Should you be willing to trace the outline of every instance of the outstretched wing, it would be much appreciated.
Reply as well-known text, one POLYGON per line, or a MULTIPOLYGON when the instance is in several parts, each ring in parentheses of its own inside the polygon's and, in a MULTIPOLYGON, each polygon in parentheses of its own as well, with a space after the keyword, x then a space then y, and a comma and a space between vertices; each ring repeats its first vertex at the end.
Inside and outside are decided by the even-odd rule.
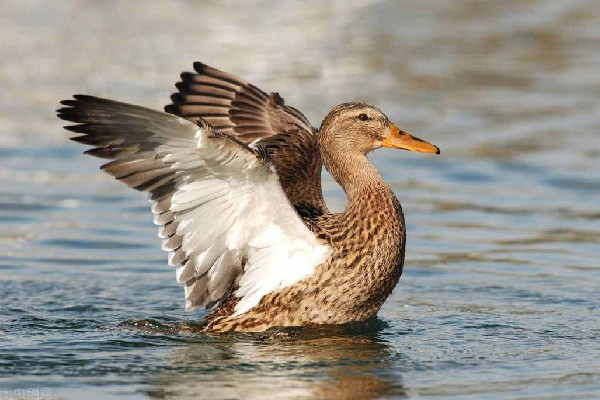
POLYGON ((299 211, 309 209, 314 214, 321 214, 327 211, 321 188, 321 173, 322 163, 316 139, 316 132, 304 115, 294 108, 286 105, 278 93, 267 94, 253 85, 241 79, 196 61, 194 65, 195 73, 185 72, 181 74, 181 81, 175 85, 179 91, 171 96, 173 103, 165 107, 165 111, 193 121, 201 118, 209 122, 215 129, 234 137, 245 143, 259 143, 269 151, 277 168, 282 186, 290 201, 299 211))
POLYGON ((233 291, 240 300, 235 308, 238 315, 255 306, 264 295, 290 285, 310 275, 316 267, 327 259, 331 250, 312 234, 290 204, 282 189, 268 152, 259 146, 249 146, 237 139, 216 131, 202 120, 198 125, 172 115, 136 106, 89 96, 76 95, 74 100, 64 100, 57 116, 77 124, 65 128, 81 135, 71 139, 94 147, 85 153, 114 160, 102 166, 103 170, 135 189, 149 192, 156 224, 160 225, 159 235, 163 240, 162 249, 169 251, 169 265, 181 265, 177 270, 177 281, 185 283, 186 309, 202 306, 210 307, 233 291))

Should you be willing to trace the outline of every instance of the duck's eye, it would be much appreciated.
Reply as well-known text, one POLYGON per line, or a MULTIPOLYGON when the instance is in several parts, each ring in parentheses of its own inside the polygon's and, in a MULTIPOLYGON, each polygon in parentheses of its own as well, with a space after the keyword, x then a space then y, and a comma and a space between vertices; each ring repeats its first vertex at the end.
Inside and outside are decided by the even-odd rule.
POLYGON ((361 113, 361 115, 360 113, 358 117, 359 119, 359 120, 363 121, 367 121, 369 118, 367 114, 363 113, 361 113))

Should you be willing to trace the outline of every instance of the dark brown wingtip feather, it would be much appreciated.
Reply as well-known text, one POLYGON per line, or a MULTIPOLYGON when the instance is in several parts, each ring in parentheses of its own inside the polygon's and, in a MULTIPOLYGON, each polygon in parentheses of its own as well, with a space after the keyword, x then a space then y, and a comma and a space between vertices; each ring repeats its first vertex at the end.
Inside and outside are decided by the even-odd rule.
POLYGON ((176 87, 178 91, 182 92, 186 91, 189 86, 185 83, 181 81, 177 82, 176 81, 175 87, 176 87))
POLYGON ((169 104, 164 107, 164 111, 167 113, 175 115, 178 115, 178 107, 174 104, 169 104))
MULTIPOLYGON (((57 117, 63 120, 71 122, 80 122, 76 119, 78 119, 78 113, 74 107, 64 107, 57 110, 57 117)), ((65 127, 65 129, 71 130, 72 126, 67 126, 69 127, 65 127)))
MULTIPOLYGON (((71 99, 60 100, 60 104, 64 106, 56 110, 57 116, 59 118, 64 120, 71 121, 70 116, 74 113, 72 112, 73 108, 77 105, 77 100, 71 99)), ((69 127, 64 127, 67 128, 69 127)))
POLYGON ((193 80, 193 76, 197 74, 195 72, 191 72, 185 71, 180 74, 180 77, 183 82, 188 82, 193 80))
POLYGON ((185 103, 185 100, 183 95, 179 93, 175 93, 170 96, 172 97, 171 98, 172 104, 169 104, 164 107, 165 112, 179 116, 181 111, 180 108, 180 104, 185 103))
MULTIPOLYGON (((66 121, 78 123, 82 123, 89 122, 89 116, 87 112, 85 107, 75 101, 70 101, 67 107, 64 107, 57 110, 57 117, 61 119, 66 121)), ((73 126, 66 126, 65 129, 76 132, 75 128, 81 125, 77 125, 73 126)))
POLYGON ((185 100, 182 94, 180 93, 173 93, 170 97, 172 102, 174 103, 178 103, 186 101, 185 100))
POLYGON ((205 71, 212 68, 206 64, 205 64, 201 62, 197 61, 193 63, 193 67, 195 71, 201 74, 205 71))
MULTIPOLYGON (((65 126, 64 129, 70 131, 70 132, 81 133, 87 134, 88 133, 86 129, 87 128, 87 124, 82 124, 65 126)), ((69 121, 70 122, 78 122, 71 119, 62 118, 69 121)))
POLYGON ((76 94, 72 96, 74 99, 85 102, 88 102, 96 100, 101 100, 98 98, 93 96, 80 94, 76 94))
MULTIPOLYGON (((68 121, 82 123, 80 122, 85 122, 84 120, 86 116, 85 106, 94 103, 106 103, 110 102, 90 95, 75 94, 72 99, 61 100, 60 104, 64 106, 56 110, 58 118, 68 121)), ((72 130, 73 126, 65 127, 68 130, 72 130)))
MULTIPOLYGON (((80 135, 82 136, 78 136, 70 137, 69 140, 75 141, 75 142, 84 144, 88 144, 89 140, 89 136, 85 135, 80 135)), ((69 127, 65 127, 66 130, 69 127)))
POLYGON ((67 108, 60 108, 56 110, 56 113, 57 117, 63 120, 70 120, 65 116, 67 108))
MULTIPOLYGON (((99 158, 110 159, 115 159, 122 151, 122 149, 115 149, 108 147, 104 148, 103 146, 99 148, 94 148, 86 150, 83 154, 91 155, 99 158)), ((104 169, 107 164, 105 164, 100 167, 100 169, 104 169)))
POLYGON ((61 105, 68 106, 75 106, 77 104, 77 100, 71 99, 67 99, 65 100, 61 100, 60 103, 61 105))

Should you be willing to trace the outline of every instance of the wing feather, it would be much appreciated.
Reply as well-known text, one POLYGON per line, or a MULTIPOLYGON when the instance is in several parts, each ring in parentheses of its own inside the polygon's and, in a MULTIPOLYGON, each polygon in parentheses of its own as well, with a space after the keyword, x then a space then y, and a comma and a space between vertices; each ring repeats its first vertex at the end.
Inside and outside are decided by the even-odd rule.
MULTIPOLYGON (((240 299, 235 309, 236 314, 243 313, 256 305, 264 295, 290 285, 310 275, 316 266, 328 259, 331 250, 312 234, 287 199, 269 155, 261 146, 249 146, 242 140, 217 131, 203 121, 198 125, 172 115, 113 101, 79 95, 73 100, 67 100, 59 111, 59 117, 79 124, 66 128, 79 134, 73 140, 94 146, 88 153, 113 160, 101 167, 104 171, 138 190, 149 192, 154 220, 158 225, 163 249, 169 252, 169 264, 177 267, 177 280, 185 285, 186 308, 210 307, 233 291, 240 299)), ((190 85, 203 84, 218 85, 222 91, 238 90, 239 81, 216 74, 212 76, 190 78, 190 85)), ((250 89, 247 96, 253 99, 264 99, 260 91, 250 89)))
POLYGON ((321 175, 322 163, 316 139, 316 132, 304 115, 294 108, 286 105, 278 93, 267 93, 244 80, 196 61, 194 65, 195 72, 184 72, 176 86, 179 92, 171 96, 172 104, 165 107, 165 111, 195 122, 201 118, 209 122, 212 126, 226 134, 237 138, 245 144, 261 144, 268 150, 277 168, 282 187, 293 206, 299 211, 308 207, 318 214, 327 212, 321 189, 321 175))

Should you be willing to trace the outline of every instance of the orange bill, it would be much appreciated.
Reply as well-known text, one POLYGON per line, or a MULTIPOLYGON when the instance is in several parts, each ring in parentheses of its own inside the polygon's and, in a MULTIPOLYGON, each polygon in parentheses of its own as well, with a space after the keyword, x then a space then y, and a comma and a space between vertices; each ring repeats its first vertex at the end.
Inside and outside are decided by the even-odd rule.
POLYGON ((440 154, 440 151, 438 147, 423 140, 415 137, 401 130, 390 122, 390 134, 382 142, 382 147, 402 149, 418 152, 440 154))

